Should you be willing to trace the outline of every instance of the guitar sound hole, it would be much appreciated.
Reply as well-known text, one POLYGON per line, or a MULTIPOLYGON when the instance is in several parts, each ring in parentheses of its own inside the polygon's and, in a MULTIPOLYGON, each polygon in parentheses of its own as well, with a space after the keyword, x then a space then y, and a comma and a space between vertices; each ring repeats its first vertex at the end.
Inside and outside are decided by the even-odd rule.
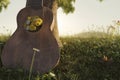
POLYGON ((27 17, 27 19, 24 25, 24 28, 28 31, 32 32, 36 32, 40 30, 42 26, 43 22, 42 18, 41 18, 38 16, 31 16, 27 17))

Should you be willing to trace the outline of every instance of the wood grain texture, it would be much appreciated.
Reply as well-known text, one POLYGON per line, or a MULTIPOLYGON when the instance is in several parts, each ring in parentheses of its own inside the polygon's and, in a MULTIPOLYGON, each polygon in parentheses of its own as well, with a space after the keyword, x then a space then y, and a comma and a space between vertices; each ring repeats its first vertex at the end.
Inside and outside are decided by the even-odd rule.
POLYGON ((33 72, 35 73, 39 72, 41 74, 45 73, 49 71, 55 67, 58 62, 60 57, 59 52, 59 48, 57 43, 50 29, 50 25, 51 25, 53 19, 53 15, 51 10, 45 7, 37 9, 32 8, 28 7, 26 7, 19 12, 17 16, 17 24, 18 26, 16 31, 15 32, 7 42, 4 47, 1 57, 3 65, 8 68, 22 68, 28 71, 29 71, 32 59, 33 53, 33 48, 36 48, 40 50, 40 52, 36 53, 35 58, 35 60, 33 66, 33 72), (42 18, 43 20, 43 24, 40 30, 36 32, 30 32, 24 29, 23 25, 25 24, 25 20, 26 21, 28 16, 36 16, 36 15, 42 18), (44 13, 44 17, 43 15, 42 13, 44 13))

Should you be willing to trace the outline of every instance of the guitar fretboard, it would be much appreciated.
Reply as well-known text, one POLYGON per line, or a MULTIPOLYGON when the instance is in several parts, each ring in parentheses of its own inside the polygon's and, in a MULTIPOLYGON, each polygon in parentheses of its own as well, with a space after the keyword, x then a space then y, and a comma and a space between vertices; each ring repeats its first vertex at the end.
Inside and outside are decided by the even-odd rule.
POLYGON ((32 7, 35 8, 33 7, 38 8, 43 6, 43 0, 27 0, 26 5, 26 7, 32 7))

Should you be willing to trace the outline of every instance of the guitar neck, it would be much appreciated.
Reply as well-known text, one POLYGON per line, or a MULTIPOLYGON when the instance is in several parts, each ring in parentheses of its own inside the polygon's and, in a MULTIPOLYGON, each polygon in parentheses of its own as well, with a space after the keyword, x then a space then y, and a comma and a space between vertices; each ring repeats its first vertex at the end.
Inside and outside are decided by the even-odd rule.
POLYGON ((43 0, 27 0, 26 5, 26 7, 39 8, 43 6, 43 0))

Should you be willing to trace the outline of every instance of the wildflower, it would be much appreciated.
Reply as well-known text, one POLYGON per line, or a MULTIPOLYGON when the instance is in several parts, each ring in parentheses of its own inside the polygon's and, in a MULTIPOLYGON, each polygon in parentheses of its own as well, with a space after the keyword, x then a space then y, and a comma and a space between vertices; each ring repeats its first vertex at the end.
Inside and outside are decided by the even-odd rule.
POLYGON ((109 35, 110 34, 112 36, 114 36, 115 32, 116 27, 115 29, 115 27, 111 25, 111 27, 110 25, 107 31, 109 35))
POLYGON ((65 42, 62 44, 66 45, 68 43, 65 42))
POLYGON ((116 24, 119 26, 120 26, 120 21, 118 20, 116 24))
POLYGON ((53 77, 55 77, 55 74, 51 72, 49 74, 53 77))
POLYGON ((108 61, 108 57, 104 55, 103 58, 104 61, 108 61))

